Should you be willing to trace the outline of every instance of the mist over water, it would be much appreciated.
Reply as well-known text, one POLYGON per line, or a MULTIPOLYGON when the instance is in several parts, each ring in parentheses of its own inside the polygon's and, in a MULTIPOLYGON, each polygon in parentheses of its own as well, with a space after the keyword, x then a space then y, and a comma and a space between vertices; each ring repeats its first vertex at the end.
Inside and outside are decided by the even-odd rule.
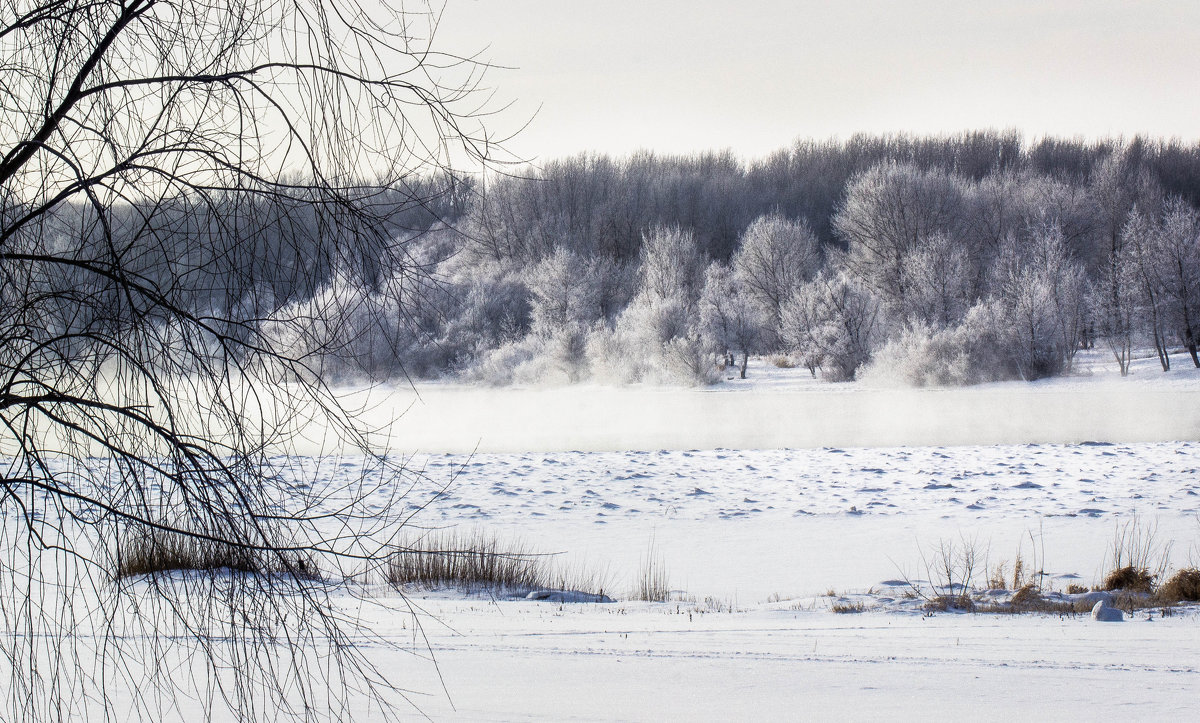
POLYGON ((674 449, 737 449, 872 446, 1168 441, 1200 439, 1200 392, 1092 384, 1085 388, 1051 389, 1020 385, 952 390, 883 390, 854 387, 826 391, 722 390, 593 386, 538 389, 483 389, 441 385, 396 389, 376 389, 367 396, 364 418, 381 433, 376 442, 392 452, 445 452, 600 451, 674 449))

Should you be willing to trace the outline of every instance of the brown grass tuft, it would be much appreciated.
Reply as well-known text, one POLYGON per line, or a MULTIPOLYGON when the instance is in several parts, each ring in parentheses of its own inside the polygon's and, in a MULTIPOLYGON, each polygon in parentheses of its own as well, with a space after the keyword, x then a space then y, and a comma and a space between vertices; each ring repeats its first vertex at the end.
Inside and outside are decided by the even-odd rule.
POLYGON ((938 595, 927 600, 923 606, 926 611, 935 612, 958 611, 973 612, 975 609, 975 603, 968 595, 938 595))
POLYGON ((502 543, 497 536, 478 531, 465 534, 452 531, 431 533, 397 550, 389 561, 385 573, 387 582, 393 586, 414 585, 426 587, 454 587, 467 590, 480 589, 530 590, 552 588, 551 576, 546 564, 547 556, 531 553, 520 544, 502 543))
POLYGON ((636 587, 633 599, 652 602, 665 602, 669 600, 671 593, 669 575, 664 558, 656 550, 654 542, 652 539, 648 546, 646 557, 643 559, 641 571, 636 581, 636 587))
POLYGON ((1195 568, 1186 568, 1179 571, 1162 585, 1158 592, 1158 597, 1162 602, 1171 603, 1200 601, 1200 571, 1195 568))
POLYGON ((1014 611, 1030 610, 1043 600, 1039 591, 1031 584, 1025 584, 1011 597, 1010 604, 1014 611))
POLYGON ((247 574, 291 574, 307 578, 318 578, 318 567, 313 559, 297 551, 276 551, 245 547, 171 531, 155 528, 119 546, 116 563, 116 577, 122 578, 176 571, 212 571, 226 569, 247 574))
POLYGON ((1144 567, 1124 566, 1114 570, 1107 575, 1101 588, 1106 591, 1122 591, 1148 593, 1152 591, 1155 576, 1144 567))

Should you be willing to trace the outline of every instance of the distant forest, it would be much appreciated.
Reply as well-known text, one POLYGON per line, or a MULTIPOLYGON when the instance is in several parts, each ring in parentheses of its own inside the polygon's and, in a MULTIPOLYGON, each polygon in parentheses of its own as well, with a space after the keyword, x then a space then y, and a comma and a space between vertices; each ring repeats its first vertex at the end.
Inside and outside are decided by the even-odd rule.
POLYGON ((763 159, 745 162, 726 152, 668 157, 645 152, 622 158, 584 154, 506 176, 420 178, 409 192, 378 193, 379 221, 360 232, 392 240, 393 255, 332 256, 302 240, 338 209, 334 203, 276 205, 224 216, 219 206, 176 199, 179 248, 130 246, 152 281, 183 288, 195 311, 236 309, 244 323, 266 329, 324 379, 450 376, 490 384, 581 381, 707 383, 732 366, 744 373, 748 355, 770 355, 834 382, 878 373, 915 385, 958 385, 1005 379, 1035 379, 1070 372, 1077 351, 1099 345, 1125 373, 1135 349, 1154 349, 1161 363, 1200 364, 1200 145, 1149 139, 1087 141, 1046 138, 1028 144, 1018 133, 986 131, 950 136, 855 136, 845 140, 803 141, 763 159), (197 244, 186 239, 216 235, 226 242, 197 244), (268 288, 249 288, 249 279, 267 280, 268 288), (275 318, 304 321, 271 327, 275 318))

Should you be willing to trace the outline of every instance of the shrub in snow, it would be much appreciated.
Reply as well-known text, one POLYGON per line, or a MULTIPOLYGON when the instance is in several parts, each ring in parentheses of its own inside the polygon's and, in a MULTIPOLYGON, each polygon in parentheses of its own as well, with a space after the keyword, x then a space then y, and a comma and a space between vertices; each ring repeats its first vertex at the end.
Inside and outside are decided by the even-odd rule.
POLYGON ((359 276, 339 268, 328 283, 307 299, 278 308, 263 325, 264 332, 293 358, 306 361, 314 372, 329 380, 365 375, 375 378, 385 378, 400 372, 422 372, 438 362, 426 352, 435 350, 439 308, 448 301, 444 289, 405 271, 369 284, 359 276))
POLYGON ((644 356, 638 351, 638 343, 627 334, 605 323, 598 323, 589 332, 585 341, 585 357, 588 363, 588 372, 590 377, 601 382, 632 383, 640 380, 645 377, 646 367, 644 356))
POLYGON ((651 380, 666 382, 679 382, 696 385, 710 384, 717 381, 718 375, 710 349, 698 333, 692 332, 685 336, 676 336, 661 346, 654 369, 658 376, 651 380))
POLYGON ((823 272, 802 287, 784 304, 782 311, 781 333, 788 348, 800 357, 811 370, 820 367, 823 376, 830 381, 853 381, 860 366, 867 362, 880 339, 880 306, 878 300, 859 283, 843 273, 823 272))
POLYGON ((531 370, 530 365, 536 366, 536 360, 542 352, 546 340, 539 337, 531 335, 523 339, 505 344, 497 348, 485 352, 472 364, 463 370, 461 375, 464 380, 494 386, 503 386, 512 384, 518 381, 518 377, 525 378, 531 370))
POLYGON ((919 323, 906 329, 885 344, 862 370, 860 376, 868 385, 887 386, 894 384, 909 386, 954 386, 972 383, 974 378, 971 362, 969 342, 957 327, 935 331, 919 323))
POLYGON ((1133 566, 1125 566, 1114 570, 1106 576, 1102 586, 1104 590, 1110 591, 1119 590, 1124 591, 1149 593, 1152 589, 1155 576, 1146 569, 1133 566))
POLYGON ((871 361, 861 372, 862 378, 869 384, 880 386, 902 385, 909 386, 957 386, 1013 378, 1016 374, 1012 361, 1006 358, 998 336, 1001 313, 995 305, 981 302, 971 308, 960 323, 949 328, 935 329, 920 323, 906 327, 874 354, 871 361))

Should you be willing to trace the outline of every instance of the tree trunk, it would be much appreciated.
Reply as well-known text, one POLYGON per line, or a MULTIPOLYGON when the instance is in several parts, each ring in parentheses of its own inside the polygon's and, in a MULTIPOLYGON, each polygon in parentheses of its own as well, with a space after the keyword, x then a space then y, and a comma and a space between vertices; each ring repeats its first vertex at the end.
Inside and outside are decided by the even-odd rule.
POLYGON ((1158 329, 1156 324, 1153 330, 1153 339, 1156 351, 1161 365, 1164 372, 1169 371, 1170 367, 1169 357, 1166 350, 1165 339, 1158 329))
POLYGON ((746 379, 746 374, 748 362, 748 351, 743 351, 742 361, 740 367, 740 379, 746 379))
POLYGON ((1185 331, 1185 338, 1184 336, 1185 345, 1193 361, 1195 367, 1200 368, 1200 358, 1197 353, 1197 348, 1196 337, 1191 324, 1186 303, 1185 303, 1182 308, 1185 331))

